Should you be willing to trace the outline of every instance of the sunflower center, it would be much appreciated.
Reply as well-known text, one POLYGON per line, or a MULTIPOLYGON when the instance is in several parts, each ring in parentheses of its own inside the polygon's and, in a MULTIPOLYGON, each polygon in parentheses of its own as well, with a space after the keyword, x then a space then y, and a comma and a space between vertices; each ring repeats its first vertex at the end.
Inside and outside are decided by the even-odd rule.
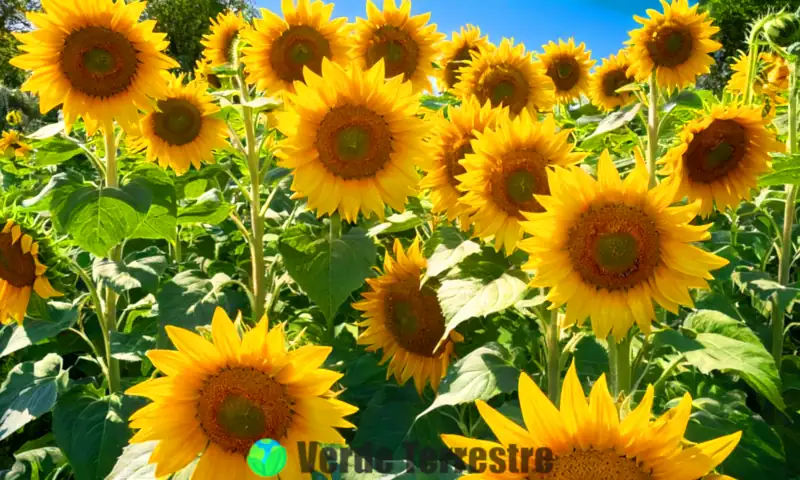
POLYGON ((445 321, 436 294, 431 288, 426 286, 420 289, 418 280, 393 285, 386 302, 386 309, 387 327, 397 343, 406 350, 424 357, 434 357, 439 353, 434 350, 445 331, 445 321))
POLYGON ((727 174, 741 163, 747 151, 747 142, 746 129, 734 120, 724 119, 716 119, 705 129, 695 134, 684 155, 684 162, 691 180, 703 183, 709 183, 727 174))
POLYGON ((460 184, 460 182, 456 177, 465 173, 466 173, 466 168, 459 162, 466 157, 466 155, 474 153, 471 143, 472 138, 471 136, 462 139, 462 140, 454 145, 452 150, 448 151, 445 155, 445 162, 449 181, 452 186, 456 186, 460 184))
POLYGON ((662 27, 652 35, 652 39, 648 42, 646 46, 652 60, 656 66, 673 67, 683 64, 691 57, 693 46, 692 32, 683 26, 677 25, 668 25, 662 27))
POLYGON ((544 210, 533 195, 549 195, 549 187, 545 168, 548 162, 540 153, 533 149, 524 149, 508 153, 499 165, 495 167, 491 174, 490 185, 491 194, 496 204, 508 214, 523 219, 522 212, 540 212, 544 210))
POLYGON ((90 26, 70 33, 65 40, 60 56, 60 68, 74 88, 86 95, 96 97, 110 97, 125 91, 129 88, 139 68, 139 62, 134 45, 122 34, 104 27, 90 26))
POLYGON ((287 82, 303 81, 303 68, 307 67, 316 74, 321 74, 322 59, 332 56, 330 42, 318 31, 314 28, 306 25, 290 26, 274 43, 270 55, 270 63, 279 78, 287 82))
POLYGON ((548 67, 547 74, 553 81, 558 91, 567 91, 573 88, 580 80, 580 67, 578 63, 574 58, 568 57, 559 57, 548 67))
POLYGON ((322 120, 318 129, 316 143, 320 160, 332 174, 344 179, 371 178, 389 162, 392 151, 392 136, 388 125, 382 116, 363 106, 344 105, 331 109, 322 120))
POLYGON ((292 416, 291 402, 283 386, 262 371, 247 367, 236 367, 223 370, 207 379, 201 389, 197 407, 197 412, 201 427, 210 440, 228 452, 244 455, 256 441, 263 438, 282 439, 291 425, 292 416))
POLYGON ((17 243, 12 244, 13 237, 10 231, 6 233, 0 233, 0 279, 4 280, 12 286, 18 288, 31 287, 36 279, 36 268, 33 256, 29 253, 23 253, 20 239, 17 243))
POLYGON ((572 264, 585 282, 600 288, 615 290, 631 288, 649 280, 660 260, 660 244, 658 231, 650 216, 639 207, 621 204, 608 204, 598 207, 593 207, 580 216, 569 232, 568 251, 572 264))
POLYGON ((202 113, 195 105, 188 101, 180 99, 166 99, 158 102, 158 110, 153 115, 153 128, 156 135, 171 145, 184 145, 190 143, 198 137, 202 128, 202 113))
POLYGON ((512 114, 519 114, 527 104, 529 95, 527 81, 524 74, 517 68, 506 65, 499 65, 491 68, 482 75, 478 82, 475 93, 482 105, 489 99, 494 108, 502 104, 508 106, 512 114))
POLYGON ((408 80, 416 71, 419 54, 419 47, 416 41, 405 30, 392 26, 382 26, 373 33, 373 37, 366 52, 367 67, 371 67, 381 59, 385 60, 385 77, 390 78, 401 74, 405 75, 404 79, 408 80))
POLYGON ((560 456, 552 461, 552 469, 544 474, 531 471, 528 478, 539 480, 578 480, 591 479, 620 480, 651 480, 652 476, 638 465, 636 461, 620 455, 612 450, 589 450, 585 451, 575 451, 560 456))
POLYGON ((471 60, 471 52, 479 50, 476 48, 472 48, 465 46, 458 50, 451 61, 446 64, 444 78, 448 88, 452 88, 460 79, 461 76, 460 69, 467 65, 467 62, 471 60))
POLYGON ((632 80, 626 74, 626 68, 621 68, 607 72, 603 77, 602 82, 603 91, 604 95, 611 97, 617 97, 621 95, 617 90, 622 87, 629 84, 632 80))

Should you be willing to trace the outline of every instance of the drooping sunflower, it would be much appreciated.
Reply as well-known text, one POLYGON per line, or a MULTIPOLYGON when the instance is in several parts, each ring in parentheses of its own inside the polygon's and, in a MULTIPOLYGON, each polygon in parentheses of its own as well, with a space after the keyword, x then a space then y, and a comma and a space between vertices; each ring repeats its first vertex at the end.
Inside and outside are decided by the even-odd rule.
POLYGON ((394 259, 387 253, 384 262, 384 273, 380 278, 366 279, 372 290, 363 294, 363 300, 353 304, 354 308, 363 312, 366 319, 358 324, 366 328, 358 338, 358 344, 367 345, 366 351, 383 350, 382 364, 390 359, 386 379, 393 375, 402 386, 411 377, 420 396, 429 382, 435 393, 453 357, 454 344, 463 341, 463 337, 455 331, 451 331, 446 339, 439 344, 445 332, 445 320, 435 291, 428 285, 421 285, 421 278, 428 263, 420 251, 420 239, 416 238, 408 250, 404 251, 399 239, 394 239, 394 259))
POLYGON ((585 43, 576 45, 572 37, 567 43, 559 40, 558 44, 551 41, 543 47, 544 53, 537 56, 545 68, 548 76, 552 79, 555 86, 555 93, 557 101, 567 102, 580 97, 582 93, 586 92, 589 84, 590 76, 590 71, 596 62, 591 59, 591 51, 585 49, 585 43))
POLYGON ((348 60, 349 45, 345 26, 347 21, 345 17, 330 19, 335 5, 316 0, 297 0, 296 7, 293 0, 283 0, 282 7, 284 18, 280 18, 269 10, 261 9, 262 19, 254 19, 254 29, 246 30, 242 35, 249 45, 242 49, 242 62, 244 63, 248 82, 255 85, 260 90, 275 94, 281 91, 294 92, 294 82, 303 81, 303 71, 306 67, 316 74, 320 75, 323 58, 344 65, 348 60))
POLYGON ((23 142, 18 132, 13 130, 9 131, 4 131, 0 140, 0 155, 11 157, 13 155, 20 158, 24 157, 33 150, 29 145, 23 142))
MULTIPOLYGON (((692 398, 687 392, 676 406, 657 419, 651 420, 654 392, 652 385, 648 387, 642 400, 632 412, 621 419, 604 374, 595 382, 587 399, 573 363, 566 376, 560 399, 560 409, 556 407, 525 372, 521 373, 519 380, 519 395, 524 427, 506 417, 483 401, 476 401, 480 414, 498 441, 481 440, 455 435, 442 435, 443 442, 467 463, 476 461, 477 456, 469 453, 479 448, 482 452, 499 451, 509 467, 500 472, 468 475, 472 478, 489 478, 496 480, 548 479, 557 480, 582 480, 590 478, 609 480, 696 480, 713 470, 734 451, 741 437, 741 431, 688 447, 684 447, 684 435, 692 409, 692 398), (554 457, 547 473, 537 472, 535 450, 548 447, 554 457)), ((483 467, 497 467, 490 459, 488 463, 483 455, 483 467)))
POLYGON ((460 162, 467 172, 456 177, 461 182, 457 188, 465 193, 461 200, 471 211, 470 223, 475 226, 475 235, 482 238, 494 237, 494 246, 497 251, 504 247, 507 254, 513 253, 523 235, 519 222, 524 219, 523 212, 537 212, 543 209, 536 196, 549 194, 547 168, 554 165, 570 165, 580 161, 585 155, 572 152, 574 145, 568 142, 570 130, 557 131, 555 120, 550 115, 541 123, 534 120, 526 108, 513 120, 507 117, 497 119, 497 128, 487 131, 471 142, 475 154, 469 154, 460 162))
POLYGON ((7 219, 0 234, 0 324, 4 325, 15 321, 21 325, 28 307, 30 297, 32 292, 45 299, 63 295, 53 288, 45 274, 48 268, 39 261, 39 253, 40 245, 13 220, 7 219))
POLYGON ((481 37, 481 32, 478 26, 468 25, 465 27, 461 27, 460 32, 453 32, 451 41, 442 42, 440 49, 442 53, 441 60, 441 69, 437 70, 437 75, 440 81, 442 89, 451 89, 456 85, 460 78, 460 69, 466 66, 471 59, 471 53, 478 53, 483 49, 489 49, 493 48, 492 44, 488 41, 488 36, 481 37))
POLYGON ((258 440, 268 438, 279 442, 287 451, 287 464, 277 478, 284 480, 311 479, 310 474, 301 471, 297 442, 343 444, 344 440, 335 428, 353 428, 344 418, 358 409, 335 398, 330 388, 343 374, 320 368, 332 348, 307 345, 292 351, 286 350, 283 325, 269 329, 266 317, 240 339, 235 326, 223 309, 217 308, 212 321, 211 332, 213 343, 188 330, 167 326, 165 331, 178 350, 150 350, 146 355, 165 376, 143 382, 127 390, 126 394, 146 397, 154 401, 130 416, 130 427, 139 430, 130 442, 159 441, 149 460, 156 465, 156 475, 160 477, 176 472, 200 456, 192 479, 257 479, 245 462, 250 448, 258 440))
POLYGON ((22 43, 20 48, 24 53, 12 59, 10 64, 34 72, 21 88, 39 95, 41 112, 45 113, 62 103, 66 129, 68 133, 76 119, 82 116, 89 134, 94 134, 98 126, 116 120, 124 126, 135 125, 139 117, 138 109, 149 110, 152 105, 148 97, 162 98, 167 84, 163 77, 167 69, 178 67, 177 63, 163 53, 167 46, 166 33, 153 33, 154 21, 138 22, 146 3, 137 1, 130 2, 107 0, 41 0, 45 13, 28 12, 27 17, 38 29, 31 32, 14 34, 22 43))
POLYGON ((513 45, 512 40, 504 39, 497 48, 483 50, 477 53, 471 52, 472 58, 468 64, 460 70, 461 77, 455 88, 456 93, 463 99, 475 95, 481 104, 490 99, 492 106, 508 106, 512 115, 517 115, 526 107, 532 111, 550 109, 555 103, 555 87, 541 62, 532 60, 532 53, 526 52, 523 44, 513 45))
POLYGON ((775 133, 769 130, 770 118, 761 117, 760 108, 718 105, 713 108, 710 113, 687 124, 681 134, 681 143, 670 150, 659 162, 663 167, 659 173, 675 177, 679 184, 678 197, 688 196, 690 201, 700 200, 700 214, 707 216, 713 211, 715 203, 718 209, 735 208, 742 199, 749 200, 751 189, 757 188, 757 180, 760 174, 769 171, 771 164, 770 152, 784 151, 783 143, 777 141, 775 133))
POLYGON ((635 20, 644 26, 630 32, 630 38, 627 42, 631 61, 628 74, 640 81, 646 80, 655 69, 659 85, 670 88, 674 87, 679 88, 694 83, 698 75, 707 73, 714 60, 709 54, 721 48, 721 44, 709 38, 720 30, 717 26, 713 26, 707 12, 697 13, 698 3, 689 8, 688 0, 674 0, 671 4, 661 0, 664 13, 648 9, 649 18, 634 16, 635 20))
POLYGON ((507 107, 492 107, 489 100, 482 107, 474 96, 463 102, 460 107, 448 111, 449 121, 441 115, 433 121, 431 141, 434 147, 434 151, 430 158, 421 165, 427 173, 420 183, 420 188, 431 189, 432 212, 436 214, 445 212, 449 221, 459 218, 461 228, 465 230, 469 228, 468 206, 458 201, 463 194, 457 188, 459 181, 456 177, 466 172, 465 168, 460 162, 468 154, 474 153, 471 142, 476 137, 473 132, 483 133, 487 129, 495 128, 497 120, 509 116, 507 107))
POLYGON ((200 43, 205 47, 204 56, 212 68, 233 64, 235 61, 237 42, 241 32, 249 26, 247 22, 243 17, 242 13, 236 13, 228 12, 219 14, 216 19, 211 19, 210 33, 204 36, 200 43))
POLYGON ((384 82, 384 66, 381 60, 366 72, 353 62, 348 70, 324 58, 321 77, 306 69, 305 83, 295 82, 296 94, 287 95, 286 112, 278 113, 278 128, 287 138, 282 141, 276 154, 282 167, 293 169, 293 198, 307 197, 309 209, 317 210, 318 215, 331 214, 337 210, 349 222, 355 221, 360 211, 366 216, 374 214, 383 219, 385 202, 396 210, 403 211, 406 197, 415 194, 418 181, 415 165, 428 154, 428 146, 422 139, 428 135, 427 124, 416 116, 419 107, 417 94, 413 94, 410 82, 404 82, 400 75, 384 82))
POLYGON ((440 53, 439 43, 447 36, 436 31, 436 24, 428 24, 430 13, 414 16, 410 16, 411 4, 410 0, 402 0, 399 8, 394 0, 384 0, 382 12, 371 0, 366 1, 367 19, 357 18, 353 33, 351 57, 356 60, 363 69, 369 69, 383 59, 387 79, 401 75, 405 81, 410 81, 415 93, 431 88, 429 77, 435 75, 433 63, 438 61, 440 53))
MULTIPOLYGON (((762 52, 759 56, 759 68, 753 80, 753 90, 755 94, 762 94, 769 98, 772 103, 778 105, 788 102, 784 96, 789 86, 789 69, 788 64, 782 56, 769 52, 762 52)), ((733 73, 727 85, 727 89, 738 94, 744 94, 746 88, 748 64, 748 58, 747 54, 741 54, 735 60, 732 66, 733 73)))
POLYGON ((163 168, 171 168, 179 175, 185 173, 192 165, 199 170, 202 161, 214 163, 213 151, 217 148, 224 148, 227 144, 227 129, 225 121, 213 115, 220 110, 214 103, 207 86, 203 81, 195 80, 183 85, 183 75, 170 79, 165 98, 158 101, 156 109, 142 118, 136 136, 132 137, 131 144, 146 149, 147 161, 156 162, 163 168))
POLYGON ((633 77, 626 74, 630 64, 626 51, 622 50, 616 55, 611 55, 603 60, 601 66, 597 68, 590 80, 589 93, 593 104, 607 111, 626 105, 635 101, 635 96, 630 92, 617 92, 618 89, 635 81, 633 77))
POLYGON ((696 203, 672 207, 678 184, 674 181, 663 182, 653 189, 648 189, 649 174, 640 154, 636 152, 636 168, 622 181, 606 150, 598 161, 598 180, 579 168, 559 169, 549 172, 550 196, 537 196, 545 211, 528 215, 522 226, 532 237, 522 241, 519 247, 530 255, 523 269, 536 273, 530 286, 551 288, 547 298, 554 308, 567 304, 563 327, 582 322, 589 316, 597 338, 606 338, 610 333, 620 340, 635 322, 644 333, 649 333, 651 322, 655 317, 652 299, 671 312, 677 313, 680 305, 694 306, 688 288, 708 288, 707 280, 713 278, 709 272, 726 265, 728 261, 691 244, 710 238, 709 225, 690 225, 701 207, 696 203))

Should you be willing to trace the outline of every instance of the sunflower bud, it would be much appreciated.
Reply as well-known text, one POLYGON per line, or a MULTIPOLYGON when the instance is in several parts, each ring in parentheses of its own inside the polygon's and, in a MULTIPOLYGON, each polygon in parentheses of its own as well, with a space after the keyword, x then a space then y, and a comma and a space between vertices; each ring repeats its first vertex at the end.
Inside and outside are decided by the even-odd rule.
POLYGON ((774 44, 784 48, 796 42, 800 41, 800 17, 795 13, 785 12, 776 15, 764 26, 764 34, 768 41, 774 44))

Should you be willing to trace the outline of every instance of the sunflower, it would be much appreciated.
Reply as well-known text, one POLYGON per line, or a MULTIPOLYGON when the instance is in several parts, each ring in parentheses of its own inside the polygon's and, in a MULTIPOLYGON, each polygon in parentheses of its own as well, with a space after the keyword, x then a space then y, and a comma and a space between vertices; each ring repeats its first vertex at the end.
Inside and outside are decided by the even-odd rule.
POLYGON ((617 92, 618 89, 636 80, 627 74, 630 62, 626 51, 622 50, 616 55, 611 55, 603 60, 601 66, 597 68, 590 80, 589 91, 593 103, 604 110, 609 111, 619 107, 624 106, 635 101, 635 96, 630 92, 617 92))
POLYGON ((255 479, 246 462, 247 453, 256 441, 267 438, 275 440, 287 450, 288 462, 278 478, 285 480, 311 479, 310 474, 301 472, 297 442, 343 444, 344 440, 334 427, 353 428, 352 424, 342 418, 356 412, 356 408, 335 398, 330 389, 342 374, 319 368, 331 352, 331 347, 306 346, 287 352, 282 324, 269 329, 266 317, 240 339, 237 329, 222 308, 216 308, 211 327, 212 343, 195 333, 170 325, 165 330, 177 350, 150 350, 146 355, 165 377, 147 380, 127 390, 127 394, 150 398, 153 402, 130 415, 130 427, 139 430, 130 442, 159 441, 149 460, 156 465, 156 476, 161 477, 176 472, 200 456, 192 479, 255 479))
POLYGON ((12 110, 7 113, 5 119, 9 126, 14 126, 19 125, 23 120, 21 112, 18 110, 12 110))
POLYGON ((475 463, 471 465, 474 469, 497 471, 497 465, 491 459, 487 464, 485 452, 501 452, 494 458, 501 458, 508 466, 498 473, 467 475, 471 478, 490 478, 494 480, 550 479, 555 480, 580 480, 591 478, 610 480, 696 480, 715 468, 734 451, 742 435, 738 432, 687 447, 683 438, 692 411, 692 398, 687 392, 676 406, 657 419, 650 420, 655 388, 649 385, 642 400, 635 409, 622 419, 607 386, 605 374, 595 381, 587 400, 573 363, 566 376, 560 399, 560 408, 556 408, 528 375, 522 372, 519 379, 519 399, 525 428, 507 418, 482 400, 476 402, 480 414, 496 438, 497 442, 446 434, 442 436, 444 443, 466 462, 475 462, 474 449, 484 452, 482 467, 475 463), (547 447, 554 457, 547 473, 537 472, 535 450, 547 447))
POLYGON ((321 1, 299 0, 296 8, 292 0, 284 0, 282 4, 284 18, 280 18, 269 10, 261 9, 262 18, 254 20, 254 29, 246 30, 242 36, 249 45, 242 49, 242 61, 248 74, 246 80, 261 90, 272 94, 282 91, 294 92, 293 82, 303 81, 303 71, 306 67, 316 74, 321 74, 322 59, 328 59, 336 63, 347 64, 349 45, 345 27, 347 18, 331 19, 334 4, 326 4, 321 1))
POLYGON ((280 166, 293 169, 293 198, 308 197, 308 206, 320 215, 338 210, 349 222, 355 221, 360 211, 367 216, 373 213, 384 218, 384 202, 399 211, 403 211, 406 197, 415 194, 418 180, 415 164, 427 155, 428 146, 422 139, 428 134, 428 124, 415 116, 419 108, 418 96, 412 93, 412 86, 398 75, 385 83, 383 61, 378 62, 366 72, 354 63, 347 69, 325 59, 322 65, 322 77, 306 69, 305 83, 295 82, 296 94, 287 95, 286 112, 278 113, 278 128, 287 138, 281 142, 277 154, 280 166))
POLYGON ((555 88, 553 82, 546 74, 546 70, 540 62, 532 60, 532 53, 526 53, 523 44, 513 45, 512 40, 503 39, 498 48, 471 53, 473 59, 460 70, 461 78, 454 88, 456 92, 462 99, 475 95, 481 104, 490 99, 493 106, 507 105, 512 115, 517 115, 526 107, 532 111, 550 109, 555 103, 555 88))
POLYGON ((461 182, 457 188, 465 193, 461 200, 472 210, 470 221, 475 227, 475 234, 482 238, 494 236, 495 249, 499 251, 502 246, 508 254, 514 251, 523 234, 519 224, 524 212, 542 211, 542 206, 535 196, 549 193, 547 167, 553 165, 571 165, 581 160, 585 154, 573 153, 573 145, 567 141, 571 130, 558 131, 553 117, 549 116, 541 123, 535 121, 527 109, 523 109, 521 114, 512 120, 507 117, 497 119, 497 128, 486 132, 470 143, 475 153, 467 155, 461 162, 467 172, 456 177, 461 182))
POLYGON ((436 214, 446 212, 448 220, 452 221, 459 217, 462 229, 467 230, 469 226, 466 206, 458 201, 462 194, 457 188, 459 182, 456 177, 466 172, 460 162, 468 154, 474 153, 470 142, 477 137, 473 132, 483 133, 486 129, 494 128, 498 119, 508 117, 508 110, 504 107, 493 108, 488 100, 482 107, 474 96, 463 102, 459 108, 448 110, 449 120, 444 119, 442 114, 433 121, 431 141, 435 150, 428 162, 423 164, 423 168, 427 173, 420 183, 420 188, 431 189, 431 197, 433 205, 432 212, 436 214))
POLYGON ((135 125, 139 116, 138 109, 149 110, 151 103, 148 97, 161 98, 167 89, 163 76, 167 69, 180 67, 177 63, 161 52, 168 46, 165 33, 153 33, 154 21, 137 22, 145 8, 145 2, 134 1, 129 3, 109 0, 41 0, 45 13, 28 12, 27 17, 38 29, 31 32, 14 34, 22 43, 19 49, 25 52, 9 61, 16 67, 33 71, 32 76, 21 86, 22 90, 39 94, 41 112, 45 113, 62 103, 66 129, 68 133, 76 119, 82 116, 88 133, 93 134, 99 124, 105 124, 115 119, 125 126, 135 125))
POLYGON ((416 238, 408 250, 404 251, 399 239, 394 240, 394 259, 387 253, 384 262, 384 275, 367 281, 372 291, 363 294, 364 299, 353 304, 354 308, 364 312, 365 320, 358 324, 366 328, 358 338, 358 344, 367 345, 366 351, 384 350, 381 365, 391 358, 387 371, 387 380, 393 373, 399 384, 404 384, 412 377, 420 396, 429 382, 435 393, 453 357, 454 344, 463 341, 463 336, 452 330, 444 341, 440 342, 445 332, 445 320, 435 291, 428 285, 421 285, 420 279, 428 265, 420 250, 420 239, 416 238))
POLYGON ((662 86, 679 88, 695 83, 696 76, 707 73, 714 60, 709 54, 721 48, 721 44, 709 38, 720 30, 708 18, 708 12, 697 13, 698 3, 689 8, 688 0, 674 0, 670 5, 664 0, 660 0, 664 10, 663 14, 653 10, 647 10, 651 18, 633 17, 644 26, 630 32, 630 38, 627 42, 631 60, 628 74, 640 81, 646 80, 655 68, 658 84, 662 86))
POLYGON ((239 36, 249 25, 243 17, 241 13, 236 14, 230 12, 219 14, 216 19, 211 19, 210 33, 204 36, 200 43, 205 47, 204 56, 211 67, 220 67, 234 64, 236 60, 236 49, 239 36))
POLYGON ((18 131, 11 130, 13 131, 4 131, 0 140, 0 155, 7 156, 25 157, 33 149, 27 144, 22 141, 18 131))
POLYGON ((680 185, 678 196, 700 201, 700 213, 707 217, 716 205, 718 209, 735 208, 742 199, 750 200, 750 190, 757 187, 757 178, 771 168, 770 152, 779 152, 784 150, 783 144, 777 141, 774 133, 767 129, 771 118, 762 118, 759 108, 720 105, 713 107, 710 113, 687 124, 681 134, 681 143, 669 151, 659 162, 664 165, 660 174, 674 176, 680 185))
POLYGON ((410 17, 411 4, 410 0, 402 0, 399 9, 394 0, 384 0, 384 10, 380 11, 371 0, 366 1, 367 19, 357 18, 353 33, 351 56, 365 69, 370 68, 383 59, 385 66, 385 74, 387 79, 403 74, 404 80, 411 82, 414 92, 420 92, 430 87, 429 77, 435 74, 433 63, 438 61, 439 51, 439 44, 446 36, 436 31, 436 24, 428 24, 430 13, 410 17))
MULTIPOLYGON (((783 95, 789 87, 789 69, 788 64, 782 56, 769 52, 764 52, 759 55, 761 67, 754 78, 753 87, 754 94, 763 94, 770 99, 773 104, 779 105, 787 102, 783 95)), ((735 60, 731 68, 734 72, 727 84, 727 89, 737 94, 744 94, 746 89, 747 73, 749 66, 747 54, 741 54, 735 60)))
POLYGON ((207 59, 198 59, 195 66, 194 74, 194 78, 207 83, 212 89, 218 89, 222 87, 221 79, 215 74, 213 68, 207 59))
POLYGON ((546 211, 527 215, 528 220, 521 225, 532 237, 521 242, 520 248, 529 254, 529 261, 522 268, 536 273, 530 286, 550 288, 548 298, 554 308, 567 304, 564 326, 580 323, 589 315, 596 337, 605 338, 611 333, 618 339, 622 338, 635 321, 643 332, 649 333, 651 322, 655 317, 652 299, 671 312, 678 313, 679 305, 694 306, 687 288, 709 288, 706 280, 714 278, 708 272, 726 265, 728 261, 691 244, 710 238, 709 225, 690 225, 700 208, 697 203, 672 207, 678 183, 667 181, 648 191, 648 171, 638 151, 634 170, 622 181, 608 154, 605 150, 599 159, 597 181, 580 168, 561 169, 548 173, 551 196, 536 197, 546 211))
POLYGON ((141 119, 137 135, 130 140, 133 147, 146 148, 148 161, 157 161, 162 168, 172 168, 179 175, 185 173, 191 165, 199 169, 202 161, 214 163, 213 150, 226 147, 227 129, 225 121, 213 115, 220 110, 213 102, 212 97, 207 93, 208 87, 203 81, 194 80, 183 86, 183 75, 170 79, 165 98, 158 101, 156 109, 141 119))
POLYGON ((555 86, 555 94, 558 101, 567 102, 578 98, 587 90, 590 77, 590 71, 596 62, 591 59, 591 51, 585 50, 585 43, 576 45, 571 37, 567 43, 560 40, 558 44, 552 41, 543 46, 544 53, 537 56, 545 68, 548 76, 552 79, 555 86))
POLYGON ((468 64, 471 59, 471 54, 480 52, 481 50, 494 48, 488 39, 488 36, 481 37, 481 30, 477 27, 470 24, 465 27, 461 27, 460 32, 453 32, 452 39, 441 44, 440 49, 442 53, 441 62, 442 68, 436 71, 443 89, 451 89, 456 85, 460 78, 460 69, 468 64))
POLYGON ((0 233, 0 324, 4 325, 15 321, 21 325, 26 312, 32 291, 44 299, 63 295, 54 289, 44 274, 48 268, 39 262, 39 243, 34 241, 30 235, 26 233, 14 221, 9 219, 0 233))

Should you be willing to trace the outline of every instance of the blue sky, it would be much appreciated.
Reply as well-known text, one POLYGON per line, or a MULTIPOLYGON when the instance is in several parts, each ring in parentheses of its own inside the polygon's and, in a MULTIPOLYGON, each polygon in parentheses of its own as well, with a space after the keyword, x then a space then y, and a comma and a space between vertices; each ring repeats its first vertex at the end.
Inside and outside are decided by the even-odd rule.
MULTIPOLYGON (((477 24, 493 43, 498 43, 502 37, 512 37, 518 42, 523 42, 529 50, 541 51, 541 46, 551 40, 568 39, 571 35, 579 43, 584 41, 596 60, 618 51, 628 37, 628 31, 640 25, 633 20, 634 13, 644 17, 648 8, 661 9, 658 0, 412 0, 412 13, 417 14, 427 12, 432 12, 432 21, 438 25, 438 30, 449 35, 467 23, 477 24)), ((335 0, 334 16, 346 16, 353 20, 357 17, 365 17, 365 0, 335 0)), ((256 5, 280 13, 280 0, 256 0, 256 5)), ((381 8, 382 0, 375 2, 381 8)))

